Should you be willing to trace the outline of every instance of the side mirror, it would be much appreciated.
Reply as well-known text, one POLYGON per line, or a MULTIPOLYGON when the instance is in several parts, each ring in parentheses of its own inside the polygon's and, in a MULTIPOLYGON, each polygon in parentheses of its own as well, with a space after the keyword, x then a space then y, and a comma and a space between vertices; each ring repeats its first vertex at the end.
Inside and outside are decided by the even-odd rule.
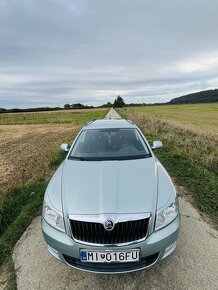
POLYGON ((152 146, 151 144, 151 149, 153 150, 156 149, 164 147, 163 146, 162 142, 160 141, 153 141, 152 146))
POLYGON ((61 143, 60 149, 65 152, 68 152, 69 151, 68 144, 64 143, 62 145, 61 143))

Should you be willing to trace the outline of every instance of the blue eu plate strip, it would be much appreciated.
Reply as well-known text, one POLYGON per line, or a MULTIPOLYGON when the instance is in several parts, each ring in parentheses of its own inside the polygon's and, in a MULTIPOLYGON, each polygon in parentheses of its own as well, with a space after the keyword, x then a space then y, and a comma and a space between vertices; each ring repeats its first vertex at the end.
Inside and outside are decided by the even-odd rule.
POLYGON ((84 251, 81 252, 82 258, 83 261, 87 261, 87 253, 84 251))

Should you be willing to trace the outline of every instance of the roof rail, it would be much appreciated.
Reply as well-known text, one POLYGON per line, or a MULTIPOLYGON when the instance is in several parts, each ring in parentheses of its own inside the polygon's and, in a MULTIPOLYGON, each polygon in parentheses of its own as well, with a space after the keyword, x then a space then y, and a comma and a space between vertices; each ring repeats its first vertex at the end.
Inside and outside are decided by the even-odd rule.
POLYGON ((85 126, 87 126, 94 122, 95 120, 96 122, 96 119, 92 119, 88 121, 85 126))
POLYGON ((132 120, 125 118, 125 120, 134 125, 135 124, 132 120))

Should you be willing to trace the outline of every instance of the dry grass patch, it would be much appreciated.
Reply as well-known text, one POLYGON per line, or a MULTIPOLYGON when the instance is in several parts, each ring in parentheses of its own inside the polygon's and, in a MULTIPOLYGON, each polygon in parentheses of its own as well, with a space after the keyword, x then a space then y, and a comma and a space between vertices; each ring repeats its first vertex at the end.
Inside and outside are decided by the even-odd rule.
POLYGON ((1 194, 15 187, 29 184, 37 178, 43 177, 48 175, 50 169, 49 167, 49 163, 58 151, 61 143, 66 142, 71 142, 79 130, 80 126, 71 124, 45 124, 41 125, 10 125, 0 126, 0 181, 1 179, 0 194, 1 194))
MULTIPOLYGON (((218 117, 217 120, 217 124, 212 133, 210 125, 207 128, 207 119, 204 125, 205 129, 200 128, 192 123, 188 123, 188 119, 186 124, 182 122, 163 119, 157 117, 152 116, 152 114, 147 114, 146 111, 139 111, 137 107, 137 109, 124 109, 120 112, 127 116, 131 119, 142 128, 145 134, 146 135, 155 137, 160 136, 163 141, 167 142, 173 141, 177 147, 178 151, 185 156, 189 156, 189 157, 194 163, 196 160, 200 161, 202 168, 206 167, 210 170, 218 171, 218 117)), ((168 117, 170 120, 170 111, 168 117)))

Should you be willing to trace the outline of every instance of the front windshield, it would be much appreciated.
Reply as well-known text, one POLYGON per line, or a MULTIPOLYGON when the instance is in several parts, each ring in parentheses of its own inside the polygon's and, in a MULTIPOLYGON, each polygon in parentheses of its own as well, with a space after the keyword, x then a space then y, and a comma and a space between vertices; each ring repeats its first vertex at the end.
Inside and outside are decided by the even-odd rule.
POLYGON ((74 146, 70 153, 69 158, 74 159, 91 161, 98 160, 120 160, 137 159, 144 158, 152 156, 151 155, 148 148, 137 129, 91 129, 87 130, 83 130, 79 136, 74 146))

